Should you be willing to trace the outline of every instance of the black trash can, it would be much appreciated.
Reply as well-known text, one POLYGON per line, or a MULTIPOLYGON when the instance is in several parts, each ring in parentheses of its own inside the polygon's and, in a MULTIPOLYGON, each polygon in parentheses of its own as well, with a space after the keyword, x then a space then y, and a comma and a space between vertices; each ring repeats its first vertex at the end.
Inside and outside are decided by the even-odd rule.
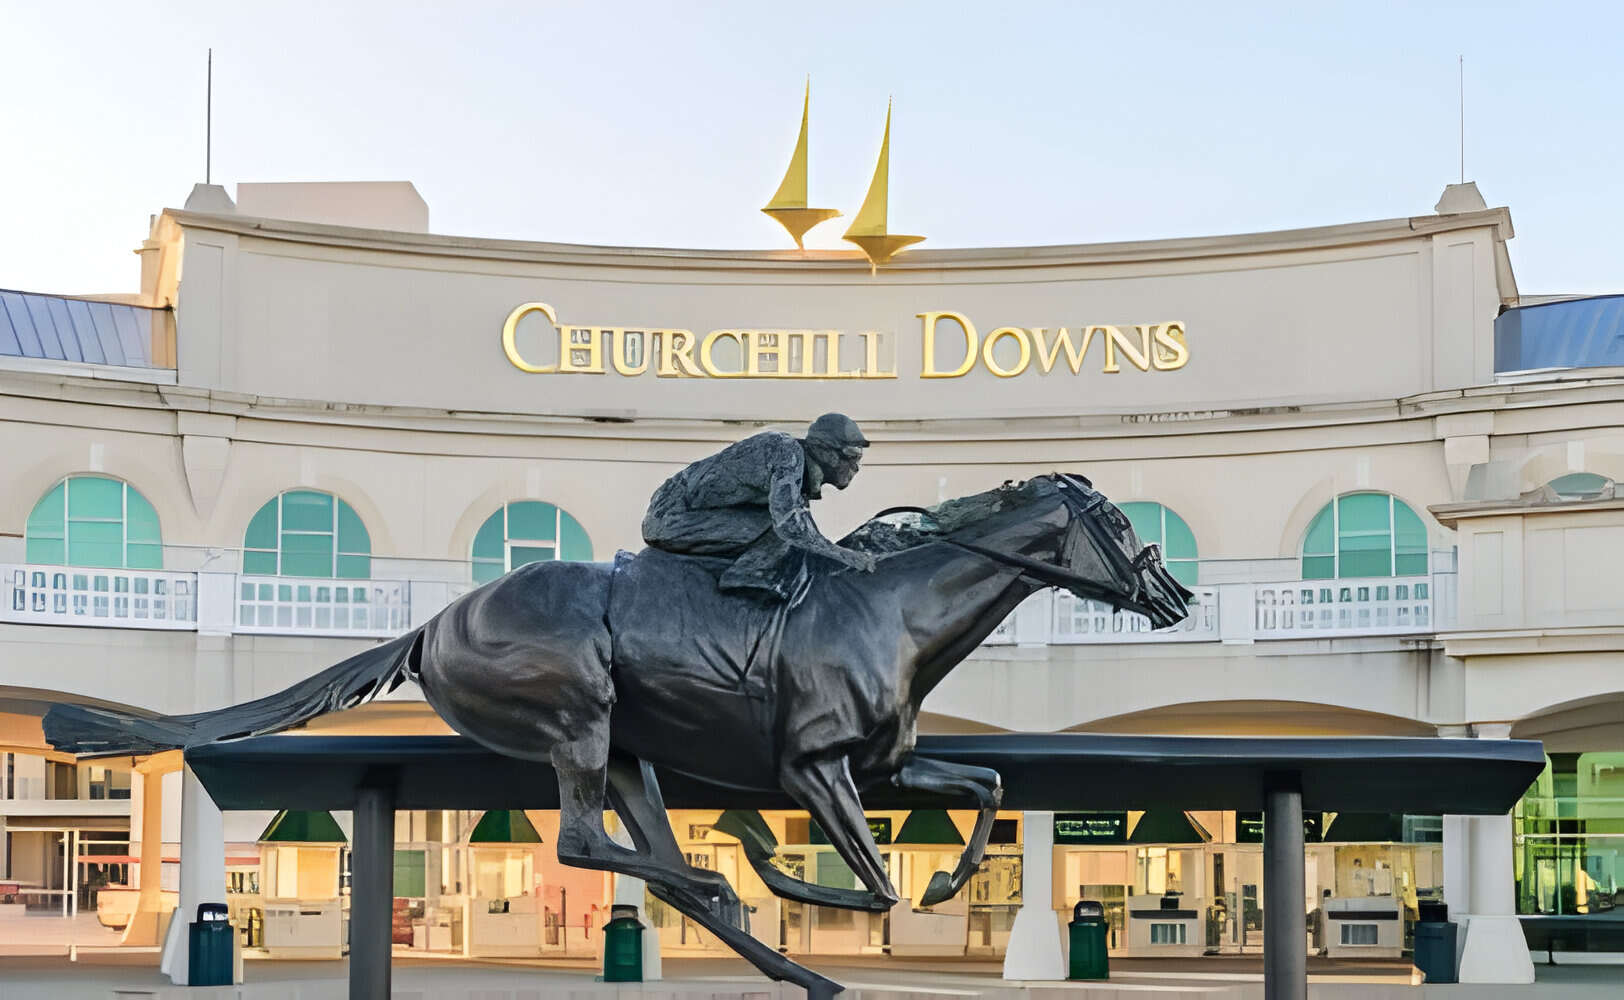
POLYGON ((228 916, 228 907, 222 903, 206 903, 198 905, 197 920, 189 925, 188 986, 216 986, 233 984, 235 933, 228 916))
POLYGON ((1457 984, 1458 971, 1456 967, 1458 925, 1447 921, 1447 905, 1437 900, 1420 900, 1418 904, 1418 921, 1414 928, 1414 964, 1424 975, 1426 984, 1457 984))
POLYGON ((1073 919, 1068 926, 1069 936, 1069 965, 1068 978, 1072 980, 1103 980, 1108 978, 1107 929, 1103 905, 1097 901, 1083 900, 1076 903, 1073 919))

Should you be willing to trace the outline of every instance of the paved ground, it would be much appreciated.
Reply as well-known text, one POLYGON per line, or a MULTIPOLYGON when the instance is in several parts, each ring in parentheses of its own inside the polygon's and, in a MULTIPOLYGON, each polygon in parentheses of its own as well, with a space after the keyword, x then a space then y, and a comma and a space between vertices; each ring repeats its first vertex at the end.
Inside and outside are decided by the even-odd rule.
MULTIPOLYGON (((817 970, 847 985, 845 1000, 1261 1000, 1261 962, 1252 956, 1229 959, 1115 961, 1108 983, 1009 984, 1001 981, 997 964, 968 961, 845 960, 812 963, 817 970)), ((516 962, 476 963, 402 957, 395 959, 394 996, 400 1000, 798 1000, 801 992, 764 981, 741 962, 728 959, 667 959, 664 982, 622 986, 594 982, 593 970, 572 962, 568 968, 516 962)), ((344 1000, 346 964, 337 962, 248 962, 244 987, 187 989, 168 986, 155 970, 156 953, 84 951, 74 963, 60 957, 0 957, 0 1000, 344 1000)), ((1525 987, 1441 986, 1411 987, 1409 965, 1402 963, 1336 963, 1312 960, 1310 1000, 1605 1000, 1624 997, 1624 967, 1538 967, 1539 982, 1525 987)))

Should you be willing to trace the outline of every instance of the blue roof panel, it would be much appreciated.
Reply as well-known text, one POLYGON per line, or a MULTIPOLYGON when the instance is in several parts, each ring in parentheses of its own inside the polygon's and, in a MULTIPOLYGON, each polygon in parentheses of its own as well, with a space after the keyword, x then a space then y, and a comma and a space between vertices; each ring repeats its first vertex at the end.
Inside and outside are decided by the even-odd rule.
POLYGON ((1509 309, 1495 320, 1495 369, 1497 373, 1538 369, 1624 366, 1624 294, 1567 300, 1509 309))
POLYGON ((152 368, 151 334, 154 310, 144 307, 5 290, 0 290, 0 356, 4 356, 152 368))

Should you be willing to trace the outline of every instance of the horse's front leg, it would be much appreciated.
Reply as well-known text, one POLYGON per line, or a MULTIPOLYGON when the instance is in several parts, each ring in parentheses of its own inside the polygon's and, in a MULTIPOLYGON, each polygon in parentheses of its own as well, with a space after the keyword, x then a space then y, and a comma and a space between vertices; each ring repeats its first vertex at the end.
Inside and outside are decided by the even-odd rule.
POLYGON ((935 872, 919 902, 919 906, 930 906, 954 897, 981 864, 1002 795, 1001 779, 997 772, 987 768, 953 763, 925 757, 910 756, 892 779, 893 784, 903 789, 952 795, 968 795, 976 799, 980 811, 968 843, 953 873, 935 872))
POLYGON ((850 773, 848 758, 842 756, 833 758, 800 759, 781 766, 780 784, 806 810, 827 835, 841 857, 874 896, 870 909, 876 912, 888 911, 899 899, 888 878, 868 826, 859 795, 850 773))
POLYGON ((820 886, 792 876, 774 866, 772 862, 778 846, 776 837, 758 811, 744 810, 728 810, 715 822, 715 829, 738 839, 749 863, 758 876, 774 895, 787 900, 815 905, 862 911, 871 911, 883 909, 874 893, 868 891, 820 886))

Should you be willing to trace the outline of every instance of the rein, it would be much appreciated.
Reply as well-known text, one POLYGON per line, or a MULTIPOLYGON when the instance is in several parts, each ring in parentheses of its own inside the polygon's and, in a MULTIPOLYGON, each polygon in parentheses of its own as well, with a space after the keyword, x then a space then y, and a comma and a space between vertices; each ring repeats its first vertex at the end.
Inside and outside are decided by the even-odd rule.
MULTIPOLYGON (((1004 552, 944 536, 934 539, 1018 570, 1020 575, 1037 584, 1088 593, 1092 598, 1117 606, 1135 601, 1139 588, 1128 594, 1111 590, 1094 580, 1082 576, 1066 568, 1022 555, 1004 552)), ((1093 512, 1097 504, 1084 507, 1081 502, 1065 496, 1066 505, 1093 531, 1093 512)), ((911 513, 934 519, 928 510, 915 506, 894 506, 874 515, 875 519, 898 513, 911 513)), ((1130 572, 1139 568, 1123 557, 1122 562, 1130 572)))

